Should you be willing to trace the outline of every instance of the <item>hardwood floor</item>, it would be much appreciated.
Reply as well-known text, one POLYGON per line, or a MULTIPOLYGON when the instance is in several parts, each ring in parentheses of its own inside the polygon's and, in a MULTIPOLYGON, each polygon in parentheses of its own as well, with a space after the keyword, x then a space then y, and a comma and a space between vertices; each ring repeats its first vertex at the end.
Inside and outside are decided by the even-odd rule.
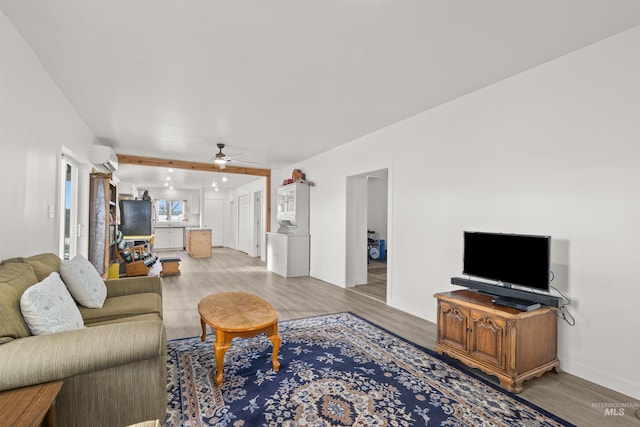
POLYGON ((368 266, 367 284, 359 285, 350 288, 351 291, 365 295, 382 302, 386 302, 387 292, 387 266, 386 262, 370 261, 368 266))
MULTIPOLYGON (((180 265, 181 275, 163 277, 164 321, 169 339, 197 336, 201 333, 197 305, 200 299, 212 293, 228 291, 243 291, 253 293, 269 301, 278 310, 280 320, 286 320, 346 311, 350 311, 377 324, 382 327, 421 346, 434 349, 436 334, 435 324, 395 309, 374 298, 309 277, 297 278, 285 278, 266 270, 266 265, 258 259, 227 248, 214 248, 212 258, 193 259, 183 251, 157 251, 159 257, 178 256, 182 259, 180 265)), ((579 426, 640 426, 640 421, 634 414, 638 407, 626 408, 623 416, 605 416, 604 406, 618 403, 636 406, 639 401, 564 372, 559 374, 548 373, 539 378, 525 381, 524 390, 519 396, 579 426)))

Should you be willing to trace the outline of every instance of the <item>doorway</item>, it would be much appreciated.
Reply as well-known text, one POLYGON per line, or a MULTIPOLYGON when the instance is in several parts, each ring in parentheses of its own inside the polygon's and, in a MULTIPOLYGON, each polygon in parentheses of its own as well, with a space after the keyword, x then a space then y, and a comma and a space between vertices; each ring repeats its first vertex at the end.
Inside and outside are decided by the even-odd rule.
POLYGON ((261 201, 262 197, 262 191, 256 191, 253 193, 254 201, 254 212, 253 216, 254 228, 254 240, 255 244, 254 249, 255 251, 253 255, 260 258, 262 250, 262 205, 261 201))
POLYGON ((245 253, 249 254, 250 228, 250 205, 249 194, 246 194, 238 197, 238 250, 245 253))
MULTIPOLYGON (((61 259, 68 260, 74 258, 78 252, 78 240, 80 236, 80 225, 78 219, 78 203, 79 169, 77 164, 71 159, 63 154, 61 158, 61 200, 59 204, 60 208, 60 228, 59 255, 61 259)), ((49 214, 53 216, 53 211, 49 214)))
POLYGON ((389 176, 388 169, 384 169, 347 177, 347 222, 346 285, 354 291, 385 302, 390 294, 390 284, 387 261, 389 256, 388 243, 391 234, 389 228, 390 199, 389 194, 389 176))
POLYGON ((212 232, 212 241, 211 243, 212 247, 222 247, 224 244, 225 227, 224 226, 224 200, 220 199, 205 199, 203 222, 205 228, 211 228, 212 232))

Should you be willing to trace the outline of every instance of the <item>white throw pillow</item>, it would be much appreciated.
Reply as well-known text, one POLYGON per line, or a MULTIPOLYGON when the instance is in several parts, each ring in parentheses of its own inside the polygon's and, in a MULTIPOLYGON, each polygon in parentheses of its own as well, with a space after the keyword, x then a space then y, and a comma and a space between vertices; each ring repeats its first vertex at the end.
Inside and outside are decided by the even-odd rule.
POLYGON ((93 265, 87 259, 81 255, 77 255, 71 260, 62 260, 60 266, 60 272, 63 280, 74 299, 81 305, 88 308, 102 308, 107 294, 106 286, 104 282, 93 265))
POLYGON ((47 334, 83 328, 84 323, 78 307, 57 272, 53 272, 42 281, 28 288, 21 297, 20 306, 23 317, 33 335, 47 334))

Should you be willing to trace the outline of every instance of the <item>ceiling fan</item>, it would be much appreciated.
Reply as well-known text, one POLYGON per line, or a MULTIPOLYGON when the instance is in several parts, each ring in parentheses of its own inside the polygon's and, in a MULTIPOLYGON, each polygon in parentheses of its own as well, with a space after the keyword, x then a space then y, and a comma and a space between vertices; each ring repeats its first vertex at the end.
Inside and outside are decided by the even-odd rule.
MULTIPOLYGON (((225 148, 225 143, 217 143, 217 145, 219 152, 215 154, 212 160, 214 163, 219 165, 220 169, 224 169, 227 163, 232 161, 234 162, 238 162, 252 164, 257 164, 259 163, 232 159, 221 151, 225 148)), ((242 155, 244 153, 237 153, 231 156, 242 155)))

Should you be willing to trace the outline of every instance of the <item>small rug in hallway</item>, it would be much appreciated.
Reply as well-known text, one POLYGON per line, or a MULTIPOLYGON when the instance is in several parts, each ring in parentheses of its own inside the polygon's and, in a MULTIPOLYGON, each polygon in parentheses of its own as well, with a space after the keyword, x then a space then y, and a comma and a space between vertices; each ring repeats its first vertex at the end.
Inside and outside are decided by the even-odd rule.
POLYGON ((168 341, 168 381, 169 405, 165 426, 216 426, 245 427, 270 426, 569 426, 572 425, 510 393, 505 392, 477 377, 450 365, 438 355, 398 337, 350 313, 331 315, 279 322, 279 330, 282 341, 279 354, 280 370, 274 373, 271 364, 272 345, 265 336, 235 340, 225 356, 224 381, 219 389, 215 384, 216 365, 212 347, 214 336, 209 334, 204 343, 198 337, 168 341))

